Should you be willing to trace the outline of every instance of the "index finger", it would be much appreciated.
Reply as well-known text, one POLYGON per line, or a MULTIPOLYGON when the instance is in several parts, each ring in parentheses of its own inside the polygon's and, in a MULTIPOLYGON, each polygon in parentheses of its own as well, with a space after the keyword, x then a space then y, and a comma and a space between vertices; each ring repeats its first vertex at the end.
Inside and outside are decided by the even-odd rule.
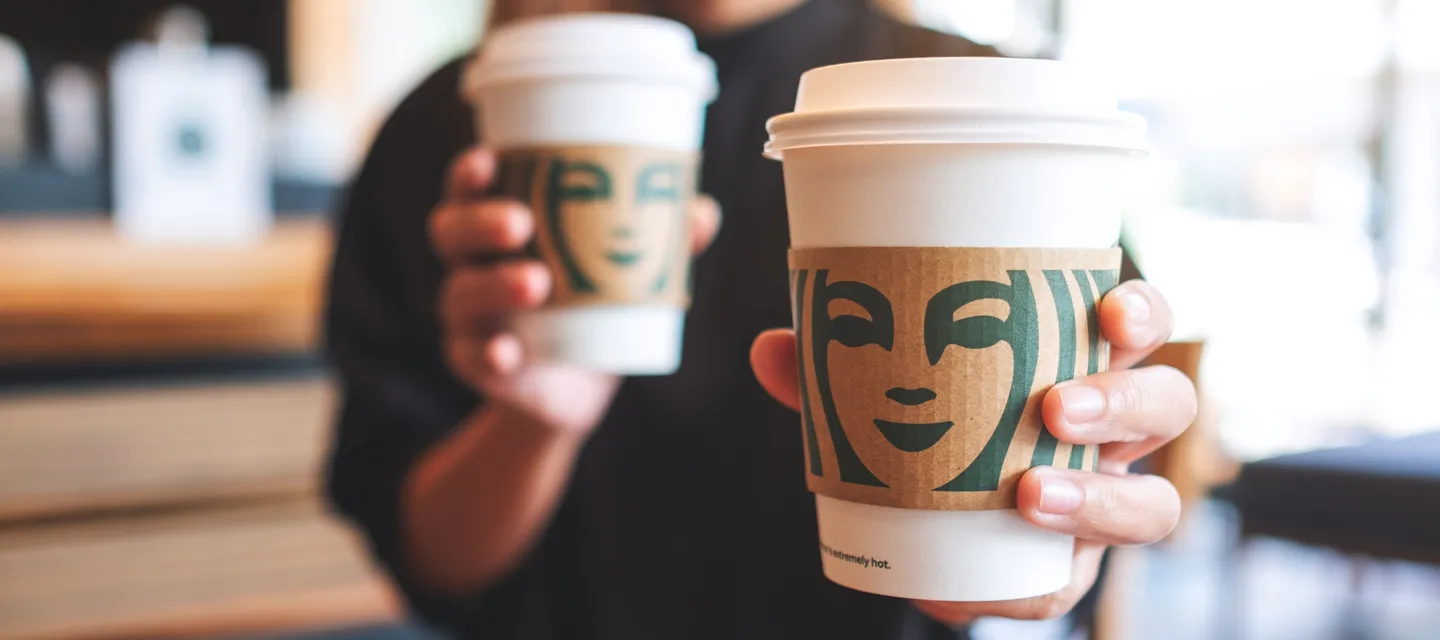
POLYGON ((1136 458, 1175 438, 1193 423, 1198 405, 1194 386, 1189 378, 1174 368, 1163 366, 1151 366, 1130 370, 1099 373, 1058 384, 1043 396, 1041 411, 1046 428, 1058 439, 1071 444, 1137 443, 1132 449, 1136 458))
POLYGON ((493 180, 496 172, 497 160, 493 151, 482 147, 472 147, 455 158, 448 171, 445 188, 445 199, 450 200, 464 200, 473 199, 483 196, 493 180))

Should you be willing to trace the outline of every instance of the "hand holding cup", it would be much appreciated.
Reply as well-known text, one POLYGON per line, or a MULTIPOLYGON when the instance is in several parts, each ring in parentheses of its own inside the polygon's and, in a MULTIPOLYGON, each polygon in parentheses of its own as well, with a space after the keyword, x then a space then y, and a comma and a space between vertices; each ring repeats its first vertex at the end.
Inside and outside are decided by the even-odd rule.
MULTIPOLYGON (((618 383, 617 377, 559 363, 531 361, 508 323, 515 313, 541 308, 551 293, 553 276, 542 261, 517 256, 532 241, 536 226, 532 211, 522 203, 512 199, 487 197, 498 167, 495 152, 477 147, 456 158, 447 180, 445 200, 430 215, 431 244, 449 269, 441 291, 439 309, 447 360, 453 373, 491 401, 545 427, 583 433, 598 423, 618 383)), ((699 197, 689 209, 689 249, 696 254, 704 250, 719 229, 719 207, 710 197, 699 197)))
MULTIPOLYGON (((1195 388, 1182 373, 1166 366, 1134 367, 1168 339, 1174 319, 1164 297, 1148 283, 1136 281, 1120 285, 1100 302, 1100 329, 1111 345, 1110 371, 1058 384, 1045 394, 1043 404, 1044 425, 1064 444, 1101 446, 1099 464, 1094 473, 1037 466, 1020 479, 1017 495, 1018 511, 1027 521, 1043 529, 1077 537, 1069 584, 1055 593, 1017 600, 969 603, 916 601, 916 606, 932 618, 951 625, 964 624, 985 616, 1021 619, 1046 619, 1064 616, 1094 585, 1104 551, 1110 545, 1152 544, 1170 534, 1180 517, 1180 501, 1174 487, 1161 477, 1129 474, 1128 466, 1178 436, 1194 419, 1196 408, 1195 388)), ((756 376, 765 389, 779 401, 799 411, 795 333, 787 328, 762 333, 754 343, 751 358, 756 376)))

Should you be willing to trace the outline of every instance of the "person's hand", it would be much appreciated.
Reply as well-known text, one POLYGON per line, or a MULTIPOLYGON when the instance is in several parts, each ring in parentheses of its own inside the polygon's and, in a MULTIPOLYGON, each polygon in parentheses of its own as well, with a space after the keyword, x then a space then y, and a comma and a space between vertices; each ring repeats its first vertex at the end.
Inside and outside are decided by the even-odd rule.
MULTIPOLYGON (((453 373, 484 396, 489 405, 524 420, 569 434, 585 434, 599 422, 618 385, 617 377, 554 363, 529 362, 516 335, 507 329, 507 320, 514 312, 537 308, 550 296, 552 275, 541 261, 523 259, 495 260, 496 256, 518 252, 530 242, 536 228, 531 209, 515 199, 485 198, 498 163, 493 151, 477 147, 462 154, 454 162, 447 178, 445 197, 431 215, 429 229, 433 248, 449 268, 438 302, 446 359, 453 373)), ((719 208, 711 198, 701 197, 691 209, 692 250, 697 254, 710 242, 719 226, 719 208)))
MULTIPOLYGON (((1106 546, 1148 544, 1165 538, 1179 522, 1181 504, 1176 490, 1169 482, 1156 476, 1128 474, 1128 466, 1181 434, 1195 418, 1197 402, 1194 386, 1186 376, 1171 367, 1155 366, 1131 369, 1169 338, 1174 318, 1165 299, 1148 283, 1133 281, 1118 286, 1102 300, 1099 313, 1103 335, 1111 342, 1111 370, 1056 385, 1045 394, 1042 414, 1048 430, 1064 443, 1103 445, 1096 473, 1046 467, 1033 468, 1021 478, 1017 492, 1018 512, 1038 527, 1077 537, 1070 584, 1056 593, 1027 599, 996 602, 914 602, 918 609, 944 624, 961 625, 988 616, 1030 620, 1056 618, 1070 611, 1095 582, 1106 546)), ((797 367, 794 332, 779 328, 760 335, 753 344, 751 358, 756 377, 772 396, 798 411, 797 367)))

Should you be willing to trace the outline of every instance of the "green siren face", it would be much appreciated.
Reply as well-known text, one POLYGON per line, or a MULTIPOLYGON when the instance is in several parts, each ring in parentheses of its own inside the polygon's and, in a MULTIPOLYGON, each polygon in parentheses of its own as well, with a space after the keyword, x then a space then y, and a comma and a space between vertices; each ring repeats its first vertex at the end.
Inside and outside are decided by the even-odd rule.
POLYGON ((502 192, 520 197, 533 206, 539 226, 534 254, 549 261, 557 274, 557 295, 560 299, 589 297, 614 301, 644 301, 675 296, 676 290, 683 291, 688 256, 684 246, 687 204, 693 196, 693 160, 681 154, 604 147, 544 150, 507 154, 502 167, 502 192))
POLYGON ((812 344, 819 397, 837 452, 838 473, 844 482, 892 487, 899 479, 879 476, 905 463, 902 453, 923 458, 910 464, 926 465, 927 453, 961 423, 966 431, 977 428, 991 433, 978 457, 936 490, 994 490, 1033 382, 1037 336, 1033 294, 1024 271, 1010 271, 1010 283, 974 281, 952 284, 917 306, 924 309, 922 323, 896 326, 891 298, 876 288, 854 281, 829 282, 829 270, 816 270, 812 305, 812 344), (964 380, 966 371, 992 370, 1004 382, 1003 405, 965 397, 970 388, 944 382, 964 380), (853 450, 847 431, 873 427, 892 450, 873 450, 869 466, 853 450), (852 377, 844 392, 835 397, 832 371, 913 371, 902 380, 877 376, 852 377), (964 315, 967 305, 987 301, 999 302, 1005 311, 964 315))
MULTIPOLYGON (((1058 443, 1040 425, 1038 411, 1030 410, 1039 393, 1056 381, 1100 370, 1102 353, 1094 311, 1098 297, 1114 283, 1115 271, 1005 268, 1002 261, 986 260, 976 268, 932 271, 921 277, 895 267, 895 259, 842 259, 835 252, 891 253, 908 251, 900 248, 817 250, 797 262, 792 253, 794 309, 801 364, 802 421, 812 488, 842 485, 870 488, 850 490, 850 497, 895 494, 863 501, 934 506, 929 493, 996 493, 1007 477, 1037 464, 1054 464, 1058 443)), ((1082 468, 1087 462, 1084 447, 1068 447, 1062 464, 1082 468)), ((908 249, 912 251, 988 251, 957 249, 908 249)))

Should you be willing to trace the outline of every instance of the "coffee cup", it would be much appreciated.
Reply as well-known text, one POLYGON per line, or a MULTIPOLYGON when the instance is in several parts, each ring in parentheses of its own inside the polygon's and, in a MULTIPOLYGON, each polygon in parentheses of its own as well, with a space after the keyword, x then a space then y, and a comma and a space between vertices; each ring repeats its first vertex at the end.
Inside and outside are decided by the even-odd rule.
POLYGON ((705 109, 717 90, 713 62, 697 51, 694 35, 678 22, 646 16, 619 14, 569 14, 518 21, 494 30, 466 72, 464 91, 476 108, 477 129, 485 145, 497 151, 500 163, 495 195, 519 199, 532 207, 537 231, 527 256, 545 261, 554 276, 551 298, 542 309, 517 315, 510 321, 528 358, 569 363, 599 371, 632 375, 669 374, 679 367, 689 288, 688 208, 696 192, 705 109))
POLYGON ((790 255, 807 484, 816 496, 822 566, 828 579, 851 588, 889 596, 944 601, 996 601, 1038 596, 1059 590, 1069 583, 1074 539, 1033 526, 1016 512, 1016 487, 1024 471, 1041 464, 1093 471, 1099 448, 1060 443, 1043 427, 1039 400, 1057 382, 1106 370, 1110 352, 1098 328, 1097 302, 1118 281, 1118 239, 1133 161, 1144 144, 1144 120, 1118 110, 1116 98, 1079 69, 1054 61, 983 58, 938 58, 863 62, 814 69, 803 75, 794 112, 771 119, 766 155, 783 161, 792 247, 790 255))

